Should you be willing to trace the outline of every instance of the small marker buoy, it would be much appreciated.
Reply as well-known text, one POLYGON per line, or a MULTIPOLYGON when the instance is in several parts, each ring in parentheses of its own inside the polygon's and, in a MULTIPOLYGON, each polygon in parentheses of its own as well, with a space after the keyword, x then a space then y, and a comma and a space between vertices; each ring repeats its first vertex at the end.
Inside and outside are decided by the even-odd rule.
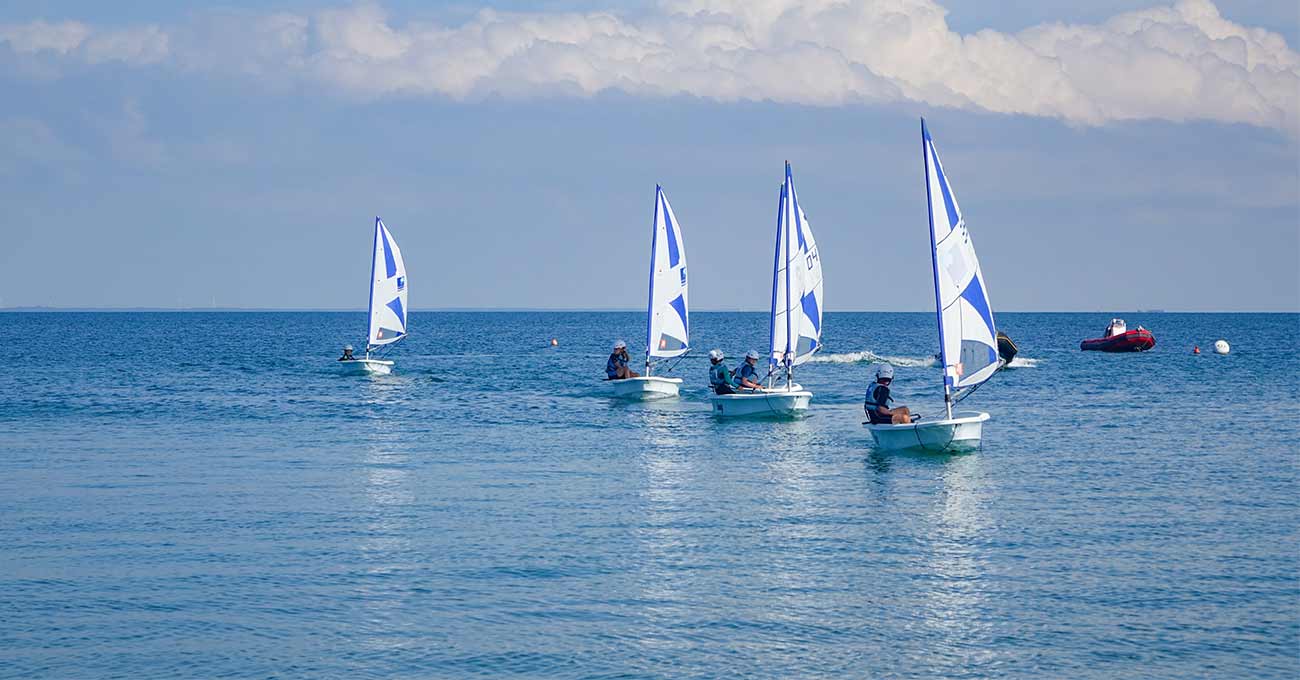
POLYGON ((558 346, 558 341, 556 338, 552 338, 550 341, 551 346, 556 347, 554 346, 558 346))
POLYGON ((1201 353, 1199 347, 1200 346, 1194 346, 1193 350, 1192 351, 1193 354, 1199 354, 1201 353))
POLYGON ((1230 351, 1230 344, 1226 341, 1221 339, 1214 342, 1214 350, 1216 354, 1227 355, 1230 351))

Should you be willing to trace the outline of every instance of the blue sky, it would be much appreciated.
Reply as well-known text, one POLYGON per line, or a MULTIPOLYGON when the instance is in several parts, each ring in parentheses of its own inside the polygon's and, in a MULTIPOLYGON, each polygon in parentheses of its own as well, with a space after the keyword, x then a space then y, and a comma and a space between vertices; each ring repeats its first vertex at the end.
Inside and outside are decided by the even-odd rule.
POLYGON ((917 116, 926 116, 980 256, 994 306, 1006 310, 1300 310, 1300 64, 1295 3, 1209 2, 960 2, 853 0, 849 15, 822 1, 679 0, 613 5, 590 2, 372 3, 230 1, 218 9, 172 2, 46 2, 0 4, 0 305, 357 308, 364 306, 371 221, 381 214, 407 255, 413 307, 635 308, 643 303, 654 185, 661 182, 685 230, 696 309, 763 309, 769 297, 771 244, 783 160, 789 159, 823 256, 829 310, 925 310, 933 304, 917 116))

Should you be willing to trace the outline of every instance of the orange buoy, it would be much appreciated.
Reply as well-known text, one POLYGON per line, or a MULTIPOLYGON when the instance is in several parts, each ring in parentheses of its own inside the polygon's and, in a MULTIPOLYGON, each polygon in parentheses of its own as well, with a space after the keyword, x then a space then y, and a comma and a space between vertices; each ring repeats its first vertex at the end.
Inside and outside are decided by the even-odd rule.
POLYGON ((1194 346, 1192 354, 1200 354, 1200 351, 1199 346, 1194 346))

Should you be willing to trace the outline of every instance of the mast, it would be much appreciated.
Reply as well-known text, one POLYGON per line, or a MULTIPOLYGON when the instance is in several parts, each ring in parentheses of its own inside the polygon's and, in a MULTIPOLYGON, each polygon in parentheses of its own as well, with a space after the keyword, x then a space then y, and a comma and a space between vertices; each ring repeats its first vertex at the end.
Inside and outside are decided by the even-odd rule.
POLYGON ((369 286, 369 291, 367 312, 366 359, 370 359, 371 345, 370 340, 373 335, 374 313, 373 307, 374 299, 374 288, 377 256, 381 234, 380 236, 381 222, 380 217, 376 216, 374 233, 372 241, 372 265, 369 286))
POLYGON ((945 407, 947 419, 952 419, 951 387, 948 372, 948 361, 944 339, 942 299, 940 294, 937 257, 937 245, 934 228, 932 189, 930 183, 930 169, 932 165, 931 141, 923 116, 921 122, 922 141, 927 199, 927 210, 930 234, 932 268, 933 272, 936 303, 936 313, 940 345, 945 407))
MULTIPOLYGON (((784 183, 780 186, 779 194, 777 228, 775 242, 774 264, 772 289, 771 310, 769 325, 769 364, 771 365, 773 360, 770 355, 775 351, 775 346, 777 291, 781 251, 781 225, 786 195, 786 187, 784 183)), ((767 378, 769 389, 773 382, 772 375, 774 370, 770 368, 767 378)))
POLYGON ((662 192, 661 185, 656 184, 655 206, 652 215, 652 245, 650 257, 648 292, 645 372, 646 377, 651 376, 651 356, 654 306, 654 290, 658 225, 662 199, 662 192))
POLYGON ((785 361, 786 365, 787 391, 792 386, 793 364, 792 349, 791 345, 793 332, 791 298, 791 282, 790 275, 791 261, 790 222, 789 217, 792 213, 794 200, 792 188, 790 164, 787 160, 785 165, 786 177, 784 193, 786 198, 782 215, 783 223, 782 236, 785 242, 785 266, 786 274, 785 297, 786 323, 787 327, 786 336, 785 361))

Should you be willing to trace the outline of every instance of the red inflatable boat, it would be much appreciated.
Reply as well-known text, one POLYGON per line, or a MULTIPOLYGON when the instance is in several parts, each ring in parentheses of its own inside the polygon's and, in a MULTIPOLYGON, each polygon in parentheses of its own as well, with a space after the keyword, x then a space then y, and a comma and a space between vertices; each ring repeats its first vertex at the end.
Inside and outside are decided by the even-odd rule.
POLYGON ((1155 344, 1155 339, 1151 332, 1140 326, 1135 330, 1128 331, 1123 319, 1113 319, 1107 327, 1104 337, 1084 340, 1080 344, 1081 350, 1088 351, 1121 352, 1136 352, 1150 350, 1155 344))

